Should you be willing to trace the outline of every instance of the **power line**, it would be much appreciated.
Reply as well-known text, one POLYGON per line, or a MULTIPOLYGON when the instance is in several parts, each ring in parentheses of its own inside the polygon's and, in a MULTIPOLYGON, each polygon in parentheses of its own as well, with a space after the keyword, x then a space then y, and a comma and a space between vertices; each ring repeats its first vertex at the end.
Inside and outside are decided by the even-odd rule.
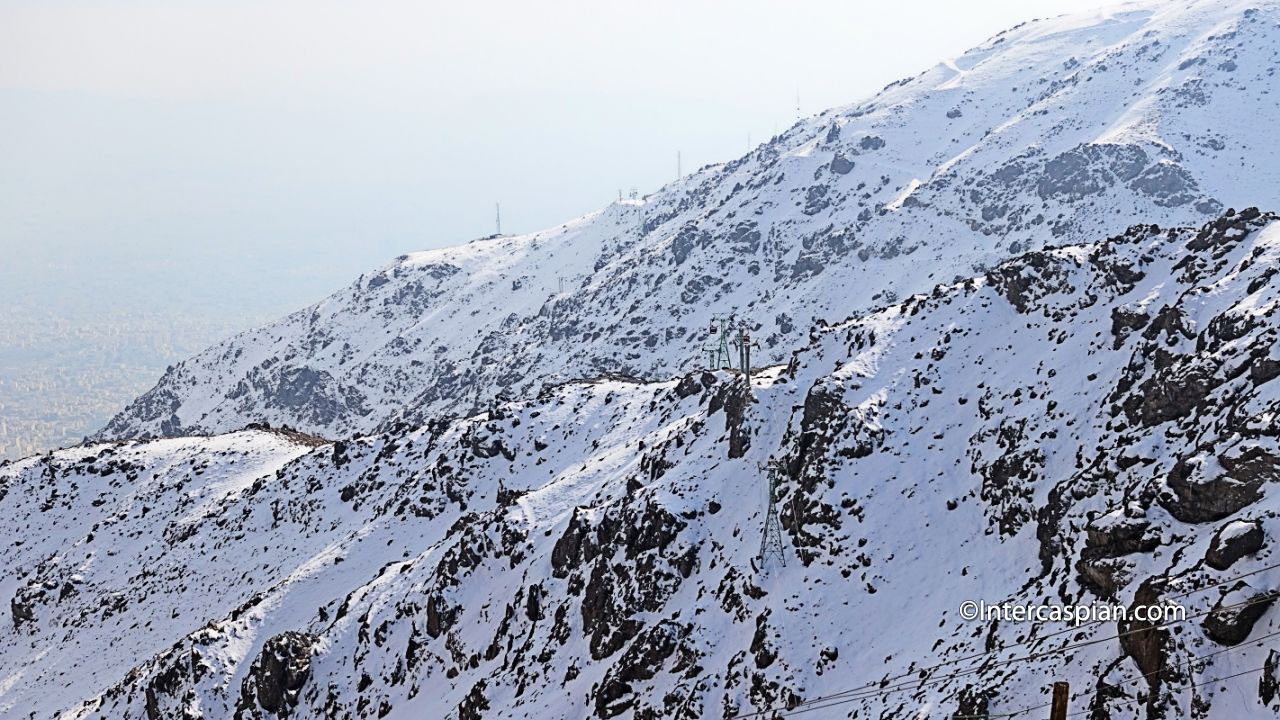
MULTIPOLYGON (((1165 597, 1160 600, 1166 602, 1172 602, 1190 595, 1220 586, 1273 569, 1280 568, 1280 562, 1253 571, 1222 580, 1191 590, 1175 595, 1165 597)), ((1024 642, 1030 642, 1037 639, 1044 640, 1059 635, 1077 631, 1100 623, 1111 622, 1106 620, 1094 620, 1073 627, 1042 635, 1024 642)))
MULTIPOLYGON (((1145 674, 1123 680, 1112 687, 1122 687, 1160 674, 1172 668, 1190 666, 1216 656, 1253 647, 1258 647, 1262 641, 1273 637, 1280 636, 1280 631, 1276 631, 1242 644, 1222 649, 1202 655, 1189 658, 1182 661, 1145 674)), ((1052 703, 1044 703, 1009 712, 981 715, 954 715, 948 720, 985 720, 997 718, 1012 717, 1049 706, 1052 703)), ((1073 700, 1087 696, 1088 692, 1079 692, 1071 694, 1073 700)))
MULTIPOLYGON (((1187 690, 1215 683, 1240 677, 1265 670, 1265 666, 1254 668, 1230 675, 1213 678, 1185 686, 1187 690)), ((1069 716, 1079 715, 1093 711, 1090 709, 1086 709, 1069 713, 1069 716)), ((1122 704, 1128 704, 1138 701, 1137 697, 1132 699, 1119 701, 1122 704)))
MULTIPOLYGON (((843 702, 874 698, 913 687, 920 688, 1018 662, 1033 660, 1059 653, 1117 639, 1133 634, 1167 627, 1208 615, 1212 609, 1182 619, 1142 628, 1135 628, 1110 636, 1065 645, 1058 648, 1008 659, 991 664, 983 664, 937 678, 925 680, 924 676, 939 668, 996 654, 1049 636, 1022 641, 993 650, 953 659, 927 667, 816 698, 787 707, 774 707, 733 716, 730 720, 743 720, 839 699, 843 702), (909 677, 921 677, 921 682, 914 681, 886 688, 885 684, 909 677)), ((1177 597, 1181 597, 1208 589, 1279 566, 1277 564, 1191 591, 1177 597)), ((1241 608, 1265 602, 1275 602, 1275 597, 1269 594, 1263 597, 1223 607, 1222 610, 1241 608)))
MULTIPOLYGON (((1013 643, 997 649, 951 659, 917 671, 909 672, 880 681, 871 682, 859 687, 814 700, 808 702, 817 702, 865 689, 871 689, 878 685, 913 676, 930 673, 939 668, 992 655, 1014 648, 1026 645, 1069 632, 1078 632, 1080 629, 1108 621, 1096 620, 1076 627, 1013 643)), ((1280 567, 1278 563, 1167 598, 1173 600, 1216 587, 1275 568, 1280 567)), ((1112 637, 1089 641, 1072 646, 1065 646, 1055 651, 1046 651, 1040 655, 1033 654, 1025 657, 1033 659, 1048 653, 1055 652, 1119 638, 1136 632, 1166 627, 1179 621, 1174 621, 1165 624, 1131 630, 1112 637)), ((1191 619, 1207 615, 1211 610, 1184 619, 1191 619)), ((952 677, 971 674, 972 667, 969 672, 961 672, 952 677)), ((1262 598, 1256 602, 1265 602, 1269 598, 1262 598)), ((1247 602, 1242 605, 1247 606, 1255 603, 1247 602)), ((997 667, 1008 662, 995 665, 997 667)))
MULTIPOLYGON (((1172 667, 1189 666, 1215 656, 1256 646, 1262 641, 1272 637, 1280 636, 1280 630, 1260 637, 1246 644, 1230 647, 1200 656, 1194 657, 1158 670, 1121 681, 1116 687, 1122 687, 1164 672, 1172 667)), ((948 720, 995 720, 999 718, 1010 718, 1051 706, 1051 701, 1011 711, 999 713, 990 713, 979 715, 951 715, 948 720)), ((793 717, 807 712, 834 707, 870 697, 858 697, 836 700, 820 705, 782 713, 781 718, 793 717)), ((1184 687, 1190 689, 1220 680, 1229 679, 1264 669, 1258 668, 1238 674, 1214 679, 1184 687)), ((1079 699, 1087 694, 1086 693, 1073 693, 1072 699, 1079 699)), ((1070 713, 1076 715, 1089 710, 1070 713)), ((1132 702, 1133 700, 1121 701, 1132 702)))

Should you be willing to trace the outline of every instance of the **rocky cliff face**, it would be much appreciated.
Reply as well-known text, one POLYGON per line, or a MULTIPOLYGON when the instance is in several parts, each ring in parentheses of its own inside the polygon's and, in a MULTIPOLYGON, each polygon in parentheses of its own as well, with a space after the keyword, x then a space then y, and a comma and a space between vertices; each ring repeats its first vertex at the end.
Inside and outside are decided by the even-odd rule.
POLYGON ((373 431, 401 418, 417 424, 439 415, 466 415, 500 396, 529 398, 545 384, 613 373, 657 381, 701 367, 704 329, 713 314, 734 312, 751 322, 762 343, 761 362, 784 362, 816 321, 836 319, 987 270, 1005 258, 1048 245, 1088 241, 1121 231, 1134 221, 1191 225, 1219 215, 1226 205, 1280 207, 1280 138, 1267 118, 1279 111, 1280 8, 1273 2, 1153 3, 1118 12, 1027 23, 861 102, 808 118, 736 161, 704 168, 639 200, 625 201, 544 232, 477 240, 463 246, 405 256, 317 304, 266 327, 242 334, 170 369, 156 386, 114 418, 97 439, 227 432, 261 420, 330 437, 373 431))
POLYGON ((975 275, 812 330, 803 347, 752 377, 700 371, 658 382, 610 378, 549 386, 527 399, 490 402, 479 414, 326 443, 259 429, 220 436, 97 444, 0 467, 0 514, 9 540, 0 549, 0 594, 11 598, 12 621, 0 635, 0 714, 18 717, 565 717, 700 718, 790 707, 869 717, 1011 712, 1044 703, 1051 679, 1071 681, 1073 710, 1108 718, 1264 718, 1280 711, 1274 645, 1279 449, 1277 443, 1280 222, 1248 209, 1191 228, 1141 224, 1106 240, 1034 250, 975 275), (1083 603, 1104 600, 1130 605, 1176 599, 1191 616, 1175 626, 1103 623, 1080 627, 963 620, 960 602, 1083 603), (760 465, 773 458, 785 468, 777 491, 786 562, 757 560, 767 495, 760 465))

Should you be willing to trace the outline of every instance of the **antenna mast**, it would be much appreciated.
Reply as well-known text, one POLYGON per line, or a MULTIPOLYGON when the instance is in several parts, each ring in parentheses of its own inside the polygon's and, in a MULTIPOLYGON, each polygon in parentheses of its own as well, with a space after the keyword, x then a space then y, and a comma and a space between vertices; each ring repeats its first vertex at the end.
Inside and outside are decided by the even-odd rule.
POLYGON ((495 212, 496 232, 498 235, 502 235, 501 222, 500 207, 500 203, 495 203, 495 212))

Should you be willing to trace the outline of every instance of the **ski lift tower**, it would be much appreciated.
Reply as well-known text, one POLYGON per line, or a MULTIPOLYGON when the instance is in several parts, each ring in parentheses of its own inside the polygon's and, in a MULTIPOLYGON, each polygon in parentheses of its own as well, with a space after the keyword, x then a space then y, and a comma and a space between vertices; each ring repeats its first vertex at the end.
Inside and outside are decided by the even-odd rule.
POLYGON ((732 357, 729 350, 730 345, 736 342, 732 339, 733 325, 731 316, 718 314, 713 316, 709 323, 707 339, 708 343, 703 349, 708 355, 708 369, 714 370, 732 366, 732 357))
POLYGON ((767 499, 767 510, 763 527, 761 544, 757 559, 758 565, 757 572, 764 572, 770 560, 775 560, 780 565, 785 566, 785 557, 781 526, 777 508, 777 485, 783 475, 782 462, 771 459, 760 467, 766 472, 768 494, 767 499))

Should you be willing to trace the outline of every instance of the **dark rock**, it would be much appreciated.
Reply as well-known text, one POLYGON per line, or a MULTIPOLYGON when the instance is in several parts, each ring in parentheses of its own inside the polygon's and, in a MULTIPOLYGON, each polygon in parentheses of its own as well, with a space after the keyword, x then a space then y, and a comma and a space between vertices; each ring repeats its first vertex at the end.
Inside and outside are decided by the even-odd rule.
POLYGON ((19 596, 15 595, 11 600, 11 611, 14 628, 17 629, 25 622, 34 622, 35 618, 34 613, 33 603, 20 600, 19 596))
MULTIPOLYGON (((1169 649, 1170 635, 1167 629, 1158 627, 1159 623, 1127 619, 1119 623, 1119 639, 1123 652, 1132 658, 1153 691, 1160 686, 1161 679, 1160 670, 1164 668, 1169 649)), ((1128 617, 1133 618, 1137 608, 1158 605, 1165 586, 1165 578, 1157 576, 1144 581, 1135 593, 1128 617)))
POLYGON ((1250 366, 1249 374, 1252 381, 1256 384, 1261 384, 1271 380, 1280 375, 1280 362, 1267 357, 1261 357, 1254 360, 1250 366))
POLYGON ((309 676, 311 658, 318 640, 314 635, 290 631, 268 639, 260 653, 253 663, 241 686, 241 698, 235 715, 236 719, 261 717, 254 707, 260 708, 279 717, 288 717, 297 703, 301 690, 309 676))
POLYGON ((1112 308, 1112 325, 1111 332, 1114 338, 1113 349, 1119 349, 1125 340, 1132 332, 1142 329, 1150 320, 1146 313, 1129 311, 1122 308, 1112 308))
POLYGON ((664 621, 653 626, 637 636, 606 674, 595 697, 596 715, 601 718, 611 718, 623 713, 635 706, 634 683, 655 678, 665 661, 673 655, 688 632, 688 628, 669 621, 664 621))
POLYGON ((1111 600, 1115 599, 1118 592, 1128 585, 1133 580, 1133 562, 1120 558, 1096 558, 1092 559, 1082 559, 1077 562, 1076 569, 1080 574, 1081 583, 1100 597, 1111 600))
POLYGON ((486 681, 482 679, 475 684, 457 708, 459 720, 482 720, 484 716, 483 712, 491 708, 484 694, 487 685, 486 681))
POLYGON ((1219 644, 1232 646, 1246 641, 1255 624, 1280 595, 1276 590, 1261 590, 1251 587, 1244 581, 1238 581, 1231 590, 1219 599, 1202 624, 1206 635, 1219 644))
POLYGON ((745 381, 736 381, 721 386, 708 404, 708 416, 723 408, 725 412, 725 428, 729 433, 729 458, 738 458, 743 456, 750 447, 749 429, 745 423, 746 408, 753 398, 750 390, 745 381))
POLYGON ((1232 523, 1219 530, 1213 538, 1205 556, 1206 565, 1218 570, 1225 570, 1244 557, 1258 552, 1264 545, 1264 535, 1260 521, 1256 520, 1248 523, 1240 522, 1232 523), (1238 525, 1247 525, 1247 529, 1241 529, 1238 525), (1228 529, 1232 533, 1227 536, 1228 529))
POLYGON ((1150 427, 1185 416, 1200 404, 1212 389, 1213 379, 1210 370, 1192 364, 1180 363, 1158 371, 1140 386, 1133 402, 1125 407, 1131 420, 1150 427))
POLYGON ((1196 523, 1217 521, 1227 517, 1262 498, 1264 484, 1280 479, 1280 460, 1261 447, 1251 446, 1218 456, 1217 461, 1227 471, 1212 478, 1203 478, 1203 464, 1182 460, 1175 465, 1166 481, 1171 493, 1162 493, 1160 503, 1181 522, 1196 523))
POLYGON ((1086 541, 1082 555, 1089 557, 1116 557, 1127 554, 1152 551, 1161 544, 1159 534, 1151 532, 1151 523, 1145 519, 1108 515, 1103 516, 1106 522, 1091 523, 1086 529, 1086 541))
POLYGON ((1263 705, 1270 705, 1272 701, 1280 692, 1280 653, 1271 648, 1268 653, 1259 683, 1259 698, 1263 705))

